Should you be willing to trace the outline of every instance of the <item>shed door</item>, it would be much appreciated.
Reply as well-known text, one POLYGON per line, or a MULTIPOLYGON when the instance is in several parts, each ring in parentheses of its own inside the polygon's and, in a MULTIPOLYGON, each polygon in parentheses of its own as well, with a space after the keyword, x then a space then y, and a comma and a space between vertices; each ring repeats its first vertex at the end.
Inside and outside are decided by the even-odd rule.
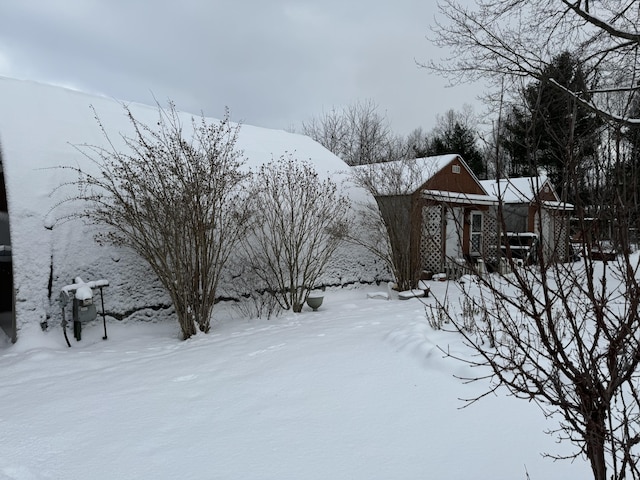
POLYGON ((463 216, 463 208, 446 208, 445 239, 445 256, 449 259, 457 259, 462 257, 462 248, 463 216))

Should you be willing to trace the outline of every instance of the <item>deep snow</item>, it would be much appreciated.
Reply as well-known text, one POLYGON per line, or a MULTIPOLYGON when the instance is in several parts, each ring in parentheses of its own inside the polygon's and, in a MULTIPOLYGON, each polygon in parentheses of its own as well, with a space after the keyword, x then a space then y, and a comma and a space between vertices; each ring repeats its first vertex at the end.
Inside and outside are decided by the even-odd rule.
MULTIPOLYGON (((0 401, 3 406, 0 429, 0 479, 233 479, 458 479, 467 478, 512 479, 561 479, 589 477, 586 462, 554 462, 541 456, 541 451, 567 453, 569 449, 542 432, 554 426, 533 404, 502 395, 489 397, 467 408, 459 398, 475 396, 487 385, 466 385, 452 376, 472 374, 464 364, 444 356, 438 346, 463 355, 468 353, 456 333, 433 330, 428 326, 420 300, 385 300, 366 298, 380 287, 327 290, 322 307, 314 313, 306 305, 302 314, 287 314, 271 320, 243 319, 230 304, 218 306, 214 314, 220 319, 211 333, 180 342, 177 322, 108 322, 109 339, 103 342, 101 322, 85 327, 82 341, 67 348, 60 329, 29 333, 13 346, 0 347, 0 401)), ((432 282, 433 293, 441 299, 447 286, 453 302, 456 296, 454 282, 432 282)))

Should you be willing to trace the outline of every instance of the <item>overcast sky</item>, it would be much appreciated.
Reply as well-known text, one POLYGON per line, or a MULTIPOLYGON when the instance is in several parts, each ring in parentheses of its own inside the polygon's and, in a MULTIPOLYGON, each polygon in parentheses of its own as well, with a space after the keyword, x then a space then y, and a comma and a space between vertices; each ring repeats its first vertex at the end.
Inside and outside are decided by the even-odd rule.
POLYGON ((436 0, 126 0, 14 0, 0 3, 0 75, 63 85, 128 101, 153 103, 153 96, 162 102, 171 98, 181 110, 220 118, 228 105, 234 120, 265 127, 289 129, 325 111, 361 100, 374 99, 397 133, 404 134, 421 125, 426 131, 433 127, 436 116, 451 108, 459 111, 465 103, 476 104, 477 86, 445 87, 447 82, 415 64, 444 56, 426 37, 437 13, 436 0))

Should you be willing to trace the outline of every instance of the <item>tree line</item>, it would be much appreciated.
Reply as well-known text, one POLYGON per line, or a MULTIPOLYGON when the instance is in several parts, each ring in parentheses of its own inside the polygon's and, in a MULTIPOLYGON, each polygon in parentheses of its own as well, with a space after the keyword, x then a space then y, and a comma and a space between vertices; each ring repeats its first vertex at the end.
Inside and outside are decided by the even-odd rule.
POLYGON ((352 104, 342 107, 335 107, 302 123, 301 132, 315 140, 351 166, 362 165, 453 153, 461 154, 476 174, 486 179, 486 165, 481 150, 480 133, 476 128, 476 119, 471 106, 465 106, 461 112, 457 112, 452 109, 437 117, 436 125, 428 134, 419 126, 405 137, 394 133, 389 119, 380 112, 380 107, 373 99, 357 100, 352 104))

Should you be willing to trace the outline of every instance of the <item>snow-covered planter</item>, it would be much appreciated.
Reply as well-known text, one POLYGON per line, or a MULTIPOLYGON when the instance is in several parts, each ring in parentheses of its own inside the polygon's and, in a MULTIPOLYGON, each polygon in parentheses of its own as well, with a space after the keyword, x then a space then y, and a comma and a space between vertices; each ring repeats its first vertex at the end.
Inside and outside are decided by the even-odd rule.
POLYGON ((306 301, 307 305, 315 311, 317 311, 320 306, 322 305, 324 296, 315 294, 311 294, 307 297, 306 301))

